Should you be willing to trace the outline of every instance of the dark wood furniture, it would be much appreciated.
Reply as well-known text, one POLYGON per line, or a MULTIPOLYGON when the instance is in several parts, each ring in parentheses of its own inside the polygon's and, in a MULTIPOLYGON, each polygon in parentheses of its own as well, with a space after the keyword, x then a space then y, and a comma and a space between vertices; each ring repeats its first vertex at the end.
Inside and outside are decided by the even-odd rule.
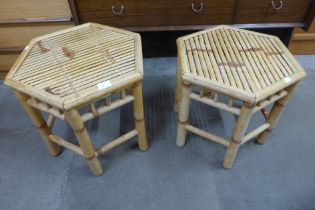
POLYGON ((68 0, 75 25, 88 22, 95 22, 140 32, 143 40, 143 45, 144 57, 169 56, 176 56, 176 47, 175 42, 177 37, 186 35, 195 31, 205 29, 220 24, 226 24, 270 34, 278 36, 286 46, 288 44, 292 34, 293 28, 300 27, 307 30, 312 22, 315 11, 315 0, 197 0, 174 0, 170 1, 166 0, 68 0), (162 39, 165 45, 160 45, 162 39))
POLYGON ((308 28, 314 16, 315 10, 315 0, 197 0, 174 0, 170 1, 166 0, 69 0, 72 15, 76 24, 88 22, 96 22, 113 26, 126 28, 135 31, 148 31, 191 30, 198 30, 208 28, 212 25, 225 24, 235 25, 242 28, 284 28, 303 27, 308 28))

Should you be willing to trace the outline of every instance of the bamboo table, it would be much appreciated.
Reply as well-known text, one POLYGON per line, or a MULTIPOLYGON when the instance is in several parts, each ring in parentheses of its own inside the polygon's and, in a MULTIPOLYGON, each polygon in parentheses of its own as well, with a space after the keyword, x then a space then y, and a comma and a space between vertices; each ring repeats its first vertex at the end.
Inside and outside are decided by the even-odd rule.
POLYGON ((176 142, 178 146, 184 146, 187 132, 188 131, 201 136, 207 139, 223 145, 227 147, 223 164, 224 168, 228 169, 232 167, 237 153, 240 146, 258 135, 257 142, 261 144, 265 143, 267 138, 279 119, 284 107, 287 103, 299 81, 306 75, 303 69, 292 55, 277 37, 226 26, 219 26, 214 28, 206 30, 182 37, 177 40, 178 52, 178 63, 174 111, 179 110, 178 121, 177 139, 176 142), (189 114, 190 103, 190 99, 230 112, 238 116, 230 141, 216 135, 207 132, 191 125, 187 123, 189 114), (252 116, 256 112, 261 110, 266 120, 262 125, 250 132, 246 133, 247 127, 252 116), (265 108, 273 103, 273 105, 270 112, 265 108), (199 91, 192 91, 192 87, 197 87, 199 91), (177 102, 180 102, 179 108, 177 102), (236 104, 242 104, 240 107, 236 104))
POLYGON ((37 128, 52 155, 57 156, 60 152, 59 146, 63 146, 84 157, 94 175, 101 175, 103 170, 97 157, 137 135, 139 148, 145 151, 148 147, 145 130, 142 93, 143 66, 142 59, 141 38, 139 34, 93 23, 88 23, 36 38, 31 41, 26 47, 6 77, 5 83, 11 87, 22 105, 37 128), (109 111, 134 100, 134 116, 136 128, 95 150, 85 127, 84 122, 99 116, 109 111), (68 122, 72 128, 78 141, 78 145, 71 143, 52 133, 55 117, 68 122), (48 113, 49 117, 46 121, 39 111, 48 113), (81 109, 86 106, 89 109, 81 109))

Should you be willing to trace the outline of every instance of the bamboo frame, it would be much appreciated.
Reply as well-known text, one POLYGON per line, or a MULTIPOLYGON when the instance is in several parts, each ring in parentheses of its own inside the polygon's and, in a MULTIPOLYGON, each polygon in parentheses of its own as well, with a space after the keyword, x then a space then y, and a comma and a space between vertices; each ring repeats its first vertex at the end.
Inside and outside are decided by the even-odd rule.
POLYGON ((133 101, 134 99, 134 97, 132 96, 127 96, 127 97, 123 99, 119 99, 113 102, 112 103, 111 105, 107 106, 103 106, 96 108, 95 109, 93 114, 93 111, 91 112, 84 113, 82 116, 83 121, 85 122, 106 113, 110 111, 126 104, 133 101))
POLYGON ((26 112, 33 122, 33 123, 38 130, 51 155, 55 156, 59 155, 61 151, 57 144, 50 142, 48 137, 51 133, 51 129, 47 124, 39 111, 28 105, 27 101, 29 98, 28 96, 17 91, 13 91, 16 96, 21 104, 24 108, 26 112))
POLYGON ((269 129, 270 128, 270 124, 269 123, 265 123, 263 124, 252 131, 244 136, 241 141, 241 144, 243 144, 247 142, 260 134, 265 131, 269 129))
POLYGON ((271 131, 277 123, 283 110, 299 81, 306 75, 304 70, 278 38, 268 35, 234 28, 227 26, 219 26, 214 28, 202 31, 182 37, 177 40, 178 54, 178 61, 176 77, 176 87, 174 105, 174 110, 178 109, 178 118, 177 137, 176 142, 177 146, 182 146, 185 144, 187 131, 191 132, 211 141, 215 142, 227 147, 223 163, 224 169, 229 169, 233 166, 239 147, 257 136, 257 143, 261 144, 265 143, 271 131), (188 119, 190 103, 190 99, 200 102, 231 113, 237 116, 236 123, 230 140, 221 137, 188 124, 188 119), (260 110, 266 119, 265 123, 250 132, 245 134, 252 115, 260 110), (192 87, 199 87, 200 93, 192 93, 192 87), (271 112, 267 112, 265 108, 274 103, 271 112), (238 107, 234 101, 242 101, 242 106, 238 107), (227 97, 227 101, 221 101, 220 95, 227 97), (178 102, 181 102, 178 108, 178 102))
POLYGON ((287 95, 276 102, 274 104, 266 120, 266 124, 267 122, 270 126, 270 127, 259 135, 256 142, 260 144, 264 144, 267 140, 273 128, 275 127, 279 120, 284 110, 286 104, 287 104, 293 93, 298 84, 299 83, 295 83, 287 88, 286 87, 287 95))
POLYGON ((52 129, 54 125, 55 121, 55 117, 54 116, 50 114, 47 120, 47 126, 51 128, 52 129))
POLYGON ((98 176, 102 174, 103 170, 97 159, 97 157, 103 154, 138 135, 138 141, 139 149, 143 151, 147 150, 149 146, 146 136, 145 130, 143 106, 142 91, 142 85, 140 81, 131 86, 131 91, 134 95, 127 95, 125 90, 119 90, 120 97, 109 104, 98 107, 93 103, 86 105, 91 108, 88 112, 81 114, 75 109, 60 114, 60 110, 36 99, 30 97, 17 91, 14 91, 21 103, 27 111, 27 113, 31 113, 31 118, 35 120, 34 124, 38 128, 43 139, 52 155, 56 155, 60 154, 60 150, 58 146, 59 145, 72 151, 86 158, 89 166, 94 175, 98 176), (89 136, 83 123, 96 117, 98 117, 112 110, 131 102, 134 101, 134 112, 135 126, 136 128, 104 145, 97 149, 94 149, 91 143, 89 136), (51 134, 51 130, 54 125, 55 118, 58 118, 67 122, 71 125, 75 133, 79 143, 79 145, 74 144, 55 135, 51 134), (39 111, 49 113, 49 115, 46 124, 39 111), (79 128, 82 124, 83 127, 79 128))
POLYGON ((178 115, 178 123, 177 132, 176 145, 180 147, 184 146, 184 145, 186 141, 186 136, 187 132, 186 127, 185 129, 188 120, 190 104, 190 95, 192 91, 192 87, 191 85, 187 83, 183 83, 182 86, 182 90, 180 107, 178 115))
POLYGON ((81 148, 85 158, 93 174, 97 176, 101 175, 103 173, 103 169, 100 163, 95 154, 93 146, 91 142, 91 140, 84 124, 82 119, 79 114, 78 110, 74 109, 69 111, 65 112, 65 114, 67 121, 71 126, 74 131, 76 137, 81 148))
POLYGON ((185 127, 186 130, 191 132, 204 138, 209 140, 220 144, 227 147, 229 146, 229 141, 223 138, 213 134, 209 133, 198 128, 187 124, 185 127))
POLYGON ((180 60, 180 56, 178 56, 177 61, 177 66, 176 77, 175 94, 174 100, 173 109, 175 112, 178 112, 178 103, 180 103, 181 99, 181 82, 182 84, 181 76, 182 72, 180 62, 181 64, 180 60))
POLYGON ((132 93, 134 97, 134 104, 133 108, 134 112, 134 116, 135 126, 138 133, 138 141, 139 149, 143 151, 144 151, 148 149, 148 143, 145 130, 144 112, 143 107, 142 88, 142 83, 140 82, 138 82, 134 84, 132 91, 132 93))
POLYGON ((241 109, 240 115, 239 116, 234 127, 230 143, 228 148, 226 151, 223 163, 223 165, 225 169, 229 169, 231 168, 233 164, 240 145, 242 141, 253 112, 253 108, 254 106, 248 103, 244 103, 241 109))
POLYGON ((80 146, 73 144, 66 140, 65 140, 58 136, 54 135, 49 135, 49 140, 68 149, 72 151, 81 156, 84 156, 82 149, 81 150, 80 146))
POLYGON ((215 99, 208 98, 204 97, 201 97, 194 93, 193 92, 190 96, 190 98, 197 101, 208 105, 211 106, 222 109, 223 110, 230 112, 236 115, 239 115, 240 113, 240 109, 231 105, 225 104, 227 103, 219 102, 218 99, 217 93, 215 99))
POLYGON ((129 140, 135 136, 138 135, 138 132, 135 128, 127 133, 113 140, 112 140, 108 143, 102 146, 98 149, 96 151, 96 155, 98 156, 107 152, 123 143, 129 140))
POLYGON ((97 176, 103 174, 103 169, 98 159, 99 156, 138 135, 138 141, 139 149, 143 151, 149 148, 145 128, 142 92, 143 64, 141 38, 139 34, 98 24, 89 23, 36 38, 26 47, 12 68, 4 83, 11 86, 20 102, 39 131, 51 154, 56 155, 60 154, 60 146, 68 149, 85 158, 93 174, 97 176), (133 101, 135 128, 127 133, 96 149, 95 150, 84 123, 92 119, 124 105, 133 101), (51 133, 56 118, 66 121, 72 128, 79 144, 72 143, 51 133), (48 114, 47 123, 42 116, 40 111, 48 114), (79 108, 88 107, 88 111, 80 113, 79 108), (95 105, 97 101, 102 101, 102 105, 95 105), (112 95, 119 94, 118 98, 112 95))

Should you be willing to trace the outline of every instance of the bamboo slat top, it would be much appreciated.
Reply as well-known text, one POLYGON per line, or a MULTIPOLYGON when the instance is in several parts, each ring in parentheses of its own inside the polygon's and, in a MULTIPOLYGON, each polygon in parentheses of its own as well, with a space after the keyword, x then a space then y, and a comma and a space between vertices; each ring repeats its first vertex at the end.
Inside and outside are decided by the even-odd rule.
POLYGON ((305 76, 305 72, 293 56, 277 37, 260 33, 240 29, 228 26, 220 26, 202 31, 182 37, 177 40, 178 50, 180 58, 180 66, 182 70, 182 76, 184 81, 194 83, 197 85, 203 86, 236 98, 255 103, 277 92, 301 79, 305 76))
POLYGON ((112 91, 126 86, 132 81, 136 81, 142 79, 143 70, 142 63, 141 39, 139 34, 94 23, 88 23, 60 31, 33 39, 26 47, 10 71, 5 81, 11 87, 57 107, 64 109, 69 109, 92 100, 94 100, 112 91))

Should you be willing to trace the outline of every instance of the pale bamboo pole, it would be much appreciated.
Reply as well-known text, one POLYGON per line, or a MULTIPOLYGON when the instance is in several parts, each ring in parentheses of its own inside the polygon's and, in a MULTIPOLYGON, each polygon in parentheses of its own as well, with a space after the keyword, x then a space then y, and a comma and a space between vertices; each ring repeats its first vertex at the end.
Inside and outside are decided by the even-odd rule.
POLYGON ((282 114, 286 105, 291 97, 294 91, 294 89, 297 87, 298 81, 287 88, 286 87, 287 95, 275 102, 266 120, 266 123, 270 124, 270 128, 260 134, 257 138, 257 141, 255 141, 259 144, 264 144, 267 140, 272 130, 276 125, 282 114))
POLYGON ((143 103, 142 86, 142 82, 140 81, 138 82, 136 82, 132 89, 132 91, 134 98, 134 103, 133 107, 134 111, 134 118, 136 129, 138 132, 138 145, 140 150, 144 151, 148 149, 148 143, 146 135, 145 124, 144 116, 143 103))
POLYGON ((182 90, 181 97, 180 108, 178 114, 178 121, 177 134, 176 145, 180 147, 184 145, 186 141, 186 137, 187 131, 185 127, 187 123, 189 114, 190 104, 190 96, 192 91, 192 87, 191 84, 186 83, 182 83, 182 90))
POLYGON ((36 109, 29 105, 28 105, 27 101, 29 98, 28 96, 24 94, 14 90, 13 91, 21 104, 24 108, 26 112, 31 119, 38 130, 50 153, 51 155, 55 156, 59 155, 61 151, 59 147, 56 143, 52 142, 49 140, 49 136, 51 133, 51 129, 47 124, 40 112, 36 109))
POLYGON ((178 112, 179 108, 180 107, 178 107, 181 100, 181 82, 182 84, 181 73, 180 61, 179 59, 181 58, 177 58, 177 64, 176 77, 176 81, 175 92, 173 108, 174 112, 178 112))
POLYGON ((51 130, 52 129, 54 125, 56 117, 55 119, 55 116, 54 116, 50 114, 49 114, 48 118, 46 124, 47 122, 48 128, 49 126, 51 130))
POLYGON ((255 106, 246 102, 244 102, 240 112, 240 114, 237 120, 235 125, 230 143, 227 150, 226 151, 224 159, 223 165, 225 169, 229 169, 232 168, 235 158, 244 136, 249 123, 255 106))
POLYGON ((98 156, 107 152, 120 145, 125 142, 129 140, 138 134, 138 131, 135 129, 134 129, 123 135, 113 140, 112 140, 108 143, 102 146, 98 149, 97 149, 96 153, 98 156))
POLYGON ((124 99, 126 96, 126 90, 124 89, 125 90, 121 90, 120 93, 120 99, 124 99))
POLYGON ((84 156, 93 174, 97 176, 101 175, 103 172, 102 166, 97 158, 91 141, 88 133, 81 117, 77 109, 71 109, 73 110, 66 111, 65 114, 66 119, 68 123, 69 123, 73 130, 77 139, 81 149, 82 149, 84 156))

